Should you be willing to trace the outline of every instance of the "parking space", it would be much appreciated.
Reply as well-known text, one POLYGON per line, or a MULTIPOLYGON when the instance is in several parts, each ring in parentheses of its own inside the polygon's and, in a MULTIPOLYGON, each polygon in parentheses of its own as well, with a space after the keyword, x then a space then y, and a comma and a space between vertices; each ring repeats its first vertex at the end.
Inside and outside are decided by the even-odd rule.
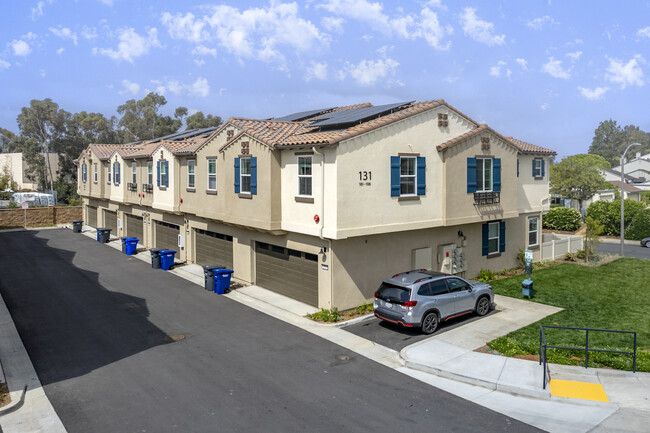
MULTIPOLYGON (((467 314, 467 315, 452 319, 441 324, 438 330, 433 335, 426 335, 419 331, 421 329, 406 328, 402 326, 381 320, 375 317, 362 322, 344 327, 343 329, 351 333, 391 349, 399 351, 408 346, 428 338, 442 334, 456 328, 482 319, 474 314, 467 314)), ((499 313, 499 309, 493 310, 484 317, 499 313)))

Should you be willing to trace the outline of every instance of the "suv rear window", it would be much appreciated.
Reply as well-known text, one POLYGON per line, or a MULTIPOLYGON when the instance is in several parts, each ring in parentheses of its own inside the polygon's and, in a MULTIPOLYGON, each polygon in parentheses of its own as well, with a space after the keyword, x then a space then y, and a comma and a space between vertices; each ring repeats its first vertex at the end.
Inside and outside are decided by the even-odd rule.
POLYGON ((404 302, 409 301, 410 297, 410 289, 398 286, 388 283, 383 282, 377 291, 378 297, 382 299, 387 301, 398 302, 404 302))

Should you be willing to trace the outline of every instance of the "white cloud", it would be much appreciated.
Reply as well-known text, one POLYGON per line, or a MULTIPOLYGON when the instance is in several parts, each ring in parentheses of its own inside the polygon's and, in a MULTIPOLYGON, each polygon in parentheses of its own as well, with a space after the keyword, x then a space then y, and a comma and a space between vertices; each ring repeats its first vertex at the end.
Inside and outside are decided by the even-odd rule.
POLYGON ((0 70, 7 69, 12 65, 8 62, 1 59, 0 60, 0 70))
POLYGON ((203 56, 210 56, 215 57, 217 56, 217 52, 216 48, 209 48, 203 45, 197 45, 192 51, 192 55, 203 56))
POLYGON ((64 52, 64 48, 62 47, 60 48, 56 51, 58 55, 60 55, 64 52))
POLYGON ((327 63, 319 63, 311 60, 311 63, 307 70, 304 78, 307 82, 314 78, 321 80, 325 80, 327 77, 327 67, 328 67, 327 63))
POLYGON ((118 62, 124 60, 133 63, 134 59, 148 53, 151 47, 160 47, 161 45, 157 38, 157 29, 153 28, 149 30, 146 36, 141 36, 137 34, 133 28, 123 29, 118 31, 118 37, 120 41, 118 44, 117 50, 101 48, 92 51, 106 56, 118 62))
POLYGON ((161 21, 167 28, 170 35, 173 39, 181 39, 197 43, 205 41, 210 39, 210 33, 208 29, 205 29, 206 25, 205 21, 200 19, 196 19, 192 13, 188 13, 183 16, 179 14, 175 15, 166 12, 163 13, 161 21))
POLYGON ((33 51, 27 42, 23 40, 15 40, 10 43, 14 53, 15 54, 13 55, 26 57, 27 56, 33 51))
POLYGON ((343 24, 345 20, 341 18, 329 17, 325 17, 321 19, 321 25, 327 30, 331 32, 342 34, 343 32, 343 24))
POLYGON ((546 103, 543 103, 540 107, 540 109, 544 111, 548 109, 549 107, 550 109, 550 104, 546 103))
POLYGON ((575 51, 577 52, 568 53, 565 55, 571 58, 575 61, 579 59, 583 53, 581 52, 583 51, 575 51))
POLYGON ((123 80, 122 81, 122 85, 124 89, 124 92, 120 92, 122 93, 126 92, 134 96, 138 94, 140 91, 140 85, 136 83, 130 81, 126 79, 125 79, 123 80))
POLYGON ((359 85, 366 86, 371 86, 375 84, 380 80, 390 76, 394 76, 399 64, 397 61, 389 58, 373 60, 363 60, 359 63, 355 65, 347 62, 342 70, 338 74, 339 79, 343 79, 350 75, 359 85))
POLYGON ((476 8, 469 8, 465 8, 461 16, 461 22, 463 30, 466 35, 479 42, 489 46, 498 45, 502 45, 505 40, 505 34, 498 35, 494 34, 494 24, 483 20, 476 16, 476 8))
POLYGON ((103 4, 108 6, 111 7, 113 6, 113 0, 99 0, 100 3, 104 3, 103 4))
POLYGON ((542 66, 542 71, 556 78, 567 79, 571 78, 570 70, 566 70, 562 68, 562 60, 556 60, 552 57, 550 57, 548 62, 542 66))
POLYGON ((637 32, 637 36, 640 37, 650 38, 650 26, 649 26, 642 29, 639 29, 637 32))
POLYGON ((167 92, 177 95, 201 97, 207 97, 210 92, 210 86, 207 78, 199 77, 196 81, 190 84, 186 84, 178 81, 179 80, 166 80, 163 82, 156 80, 152 80, 152 84, 157 85, 156 92, 162 95, 166 94, 167 92))
POLYGON ((521 58, 518 58, 515 60, 517 64, 518 64, 523 68, 521 69, 527 70, 527 67, 528 63, 525 59, 521 58))
POLYGON ((194 63, 199 67, 203 66, 206 62, 205 60, 201 59, 194 59, 194 63))
POLYGON ((540 30, 546 25, 554 26, 560 24, 551 17, 547 15, 542 17, 536 18, 527 22, 526 25, 530 28, 534 29, 535 30, 540 30))
POLYGON ((77 33, 72 32, 70 28, 65 27, 61 27, 57 28, 50 27, 49 30, 56 36, 62 39, 67 40, 72 40, 75 46, 76 45, 78 44, 78 38, 76 34, 77 33))
POLYGON ((207 97, 210 92, 210 88, 208 80, 205 78, 199 77, 189 88, 189 94, 195 96, 203 97, 207 97))
POLYGON ((84 26, 81 31, 81 35, 83 38, 88 40, 97 38, 98 36, 96 29, 97 28, 84 26))
POLYGON ((636 55, 631 60, 624 64, 623 62, 616 59, 608 59, 610 63, 607 69, 608 74, 606 76, 607 79, 612 82, 620 85, 622 90, 623 89, 628 86, 643 86, 644 82, 643 77, 643 72, 640 66, 640 63, 645 63, 645 61, 641 55, 636 55))
POLYGON ((581 95, 590 100, 597 100, 602 98, 602 96, 610 89, 607 87, 597 87, 593 89, 590 89, 582 87, 578 87, 579 91, 580 91, 581 95))
POLYGON ((507 68, 504 67, 508 64, 507 63, 503 61, 499 61, 496 65, 491 67, 490 70, 490 75, 496 77, 500 77, 502 74, 502 69, 505 69, 505 74, 508 79, 510 79, 511 73, 511 69, 507 68))
POLYGON ((43 10, 45 5, 45 1, 39 1, 36 6, 35 8, 31 8, 31 19, 34 21, 39 17, 43 15, 43 10))

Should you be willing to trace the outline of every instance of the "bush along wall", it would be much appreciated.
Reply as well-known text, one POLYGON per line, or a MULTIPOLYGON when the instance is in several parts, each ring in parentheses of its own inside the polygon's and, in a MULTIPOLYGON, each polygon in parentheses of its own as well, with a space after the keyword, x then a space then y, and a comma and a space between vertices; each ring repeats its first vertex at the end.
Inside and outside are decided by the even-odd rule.
MULTIPOLYGON (((605 201, 598 201, 591 204, 587 210, 587 215, 600 222, 604 227, 602 235, 607 236, 620 236, 620 201, 607 202, 605 201)), ((624 199, 624 227, 629 227, 633 220, 639 213, 643 211, 645 207, 644 203, 628 199, 624 199)))
POLYGON ((564 231, 574 231, 579 229, 581 224, 581 217, 580 212, 574 209, 563 207, 555 207, 550 209, 543 219, 543 228, 564 231))

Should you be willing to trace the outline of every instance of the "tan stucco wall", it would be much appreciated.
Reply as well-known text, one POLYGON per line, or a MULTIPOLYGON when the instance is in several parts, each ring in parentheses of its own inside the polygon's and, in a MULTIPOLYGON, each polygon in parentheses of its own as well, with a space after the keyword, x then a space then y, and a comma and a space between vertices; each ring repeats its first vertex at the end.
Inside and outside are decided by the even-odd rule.
POLYGON ((550 208, 549 193, 550 166, 548 157, 532 155, 520 155, 518 157, 519 161, 518 196, 518 206, 519 212, 546 211, 550 208), (542 159, 545 163, 545 173, 542 179, 533 177, 532 166, 533 159, 542 159))
POLYGON ((177 201, 178 193, 177 182, 179 181, 178 174, 178 162, 167 148, 160 146, 152 153, 154 179, 153 186, 153 197, 152 206, 161 210, 174 211, 177 201), (157 163, 160 161, 169 161, 168 168, 168 187, 157 186, 157 163))

